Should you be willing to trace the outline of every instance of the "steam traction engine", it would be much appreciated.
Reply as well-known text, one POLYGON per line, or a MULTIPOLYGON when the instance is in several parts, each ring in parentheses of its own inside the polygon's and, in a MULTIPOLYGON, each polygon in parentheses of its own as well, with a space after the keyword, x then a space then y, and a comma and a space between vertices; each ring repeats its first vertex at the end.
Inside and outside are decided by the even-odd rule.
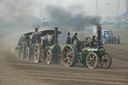
POLYGON ((25 59, 25 57, 28 61, 28 57, 29 59, 27 52, 28 54, 27 50, 28 51, 30 47, 30 38, 26 40, 27 37, 32 35, 32 32, 29 32, 24 34, 19 38, 17 47, 15 47, 15 52, 17 56, 18 57, 22 57, 20 58, 25 59))
POLYGON ((17 52, 18 57, 23 57, 21 58, 29 60, 31 58, 29 57, 34 57, 34 62, 36 63, 40 63, 38 62, 46 60, 47 64, 51 64, 54 60, 55 63, 58 63, 60 59, 61 55, 60 57, 61 54, 60 49, 61 49, 59 45, 58 44, 58 39, 57 39, 59 34, 61 34, 60 30, 59 32, 58 29, 59 28, 55 27, 55 30, 49 30, 39 31, 38 33, 38 28, 35 28, 35 32, 30 32, 25 34, 21 37, 20 38, 18 44, 18 45, 15 49, 16 54, 17 52))
POLYGON ((59 32, 58 29, 56 26, 55 30, 49 30, 41 31, 41 34, 40 35, 43 39, 42 38, 40 43, 35 43, 34 50, 34 59, 35 63, 37 63, 41 61, 42 59, 43 61, 46 60, 47 64, 51 64, 54 60, 55 63, 58 63, 60 59, 61 55, 61 51, 60 53, 61 48, 59 44, 58 46, 58 39, 57 39, 59 34, 61 34, 60 30, 59 32), (47 38, 51 37, 51 39, 50 40, 47 38))
POLYGON ((68 67, 74 66, 77 62, 81 62, 84 65, 88 65, 86 66, 92 69, 96 68, 99 62, 101 66, 101 67, 105 68, 109 68, 110 67, 112 62, 112 58, 110 54, 106 53, 104 48, 103 45, 101 38, 101 29, 102 29, 101 27, 97 27, 98 39, 96 42, 95 38, 94 36, 91 42, 88 42, 88 39, 90 38, 84 39, 86 40, 82 42, 75 40, 73 44, 68 44, 65 46, 64 47, 62 51, 62 60, 65 66, 70 66, 68 67))

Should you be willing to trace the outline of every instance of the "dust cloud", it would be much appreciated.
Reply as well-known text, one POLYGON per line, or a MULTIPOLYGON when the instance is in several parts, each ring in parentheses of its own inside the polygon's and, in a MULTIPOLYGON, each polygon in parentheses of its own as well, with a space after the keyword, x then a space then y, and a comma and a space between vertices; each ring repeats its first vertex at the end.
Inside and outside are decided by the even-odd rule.
MULTIPOLYGON (((84 10, 84 6, 81 4, 75 5, 71 5, 67 7, 61 6, 51 5, 50 6, 46 0, 44 0, 44 3, 46 4, 42 4, 37 1, 37 2, 33 0, 24 0, 26 1, 20 0, 0 0, 0 17, 1 21, 3 18, 5 22, 5 25, 1 26, 1 32, 0 36, 3 36, 12 35, 16 33, 17 35, 14 36, 14 37, 30 31, 34 31, 33 29, 33 25, 39 24, 43 24, 41 22, 42 17, 44 16, 48 16, 50 19, 50 25, 46 27, 41 25, 39 30, 42 30, 46 28, 50 29, 54 29, 54 27, 58 27, 59 29, 62 33, 59 37, 59 42, 61 43, 65 43, 65 39, 68 32, 72 32, 72 36, 74 32, 74 30, 78 30, 82 28, 84 29, 89 26, 98 25, 100 20, 100 17, 98 16, 91 16, 87 15, 86 11, 84 10), (6 24, 7 22, 12 23, 14 24, 12 25, 13 24, 10 25, 6 24)), ((15 42, 18 42, 16 39, 15 42)), ((12 38, 11 40, 13 40, 12 38)))

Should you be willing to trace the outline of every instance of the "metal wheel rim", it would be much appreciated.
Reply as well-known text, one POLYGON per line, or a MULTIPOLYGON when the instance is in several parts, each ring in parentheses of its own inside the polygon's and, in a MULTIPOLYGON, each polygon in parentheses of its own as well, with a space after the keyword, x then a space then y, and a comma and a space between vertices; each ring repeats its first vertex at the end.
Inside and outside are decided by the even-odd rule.
POLYGON ((64 46, 63 55, 63 62, 67 65, 71 65, 73 61, 74 55, 74 53, 72 47, 68 46, 66 46, 65 48, 64 46))
POLYGON ((21 57, 23 60, 24 56, 24 44, 22 46, 21 53, 21 57))
POLYGON ((88 54, 86 58, 86 62, 88 67, 92 69, 93 69, 97 66, 98 62, 98 57, 96 53, 92 52, 88 54))
POLYGON ((29 60, 29 56, 30 48, 28 46, 26 50, 27 60, 29 60))
POLYGON ((107 68, 110 66, 111 62, 111 56, 108 54, 104 54, 101 59, 100 63, 102 67, 107 68))
POLYGON ((47 64, 50 64, 52 59, 52 57, 51 50, 48 50, 47 53, 47 64))
POLYGON ((34 53, 35 51, 34 55, 34 59, 36 63, 39 61, 40 53, 39 48, 40 50, 39 45, 36 44, 35 46, 34 53))

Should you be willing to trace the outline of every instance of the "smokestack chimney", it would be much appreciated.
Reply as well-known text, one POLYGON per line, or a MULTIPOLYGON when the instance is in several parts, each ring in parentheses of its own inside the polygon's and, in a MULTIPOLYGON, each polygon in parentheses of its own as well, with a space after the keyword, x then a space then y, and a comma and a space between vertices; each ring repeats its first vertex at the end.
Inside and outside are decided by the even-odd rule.
POLYGON ((97 25, 97 29, 98 39, 98 43, 100 47, 101 45, 102 42, 101 41, 101 33, 102 27, 98 26, 97 25))
POLYGON ((99 27, 98 25, 97 29, 98 37, 98 41, 101 40, 101 33, 102 27, 99 27))
POLYGON ((58 27, 55 27, 54 36, 54 44, 58 44, 58 39, 57 41, 58 35, 57 37, 58 31, 58 27))
POLYGON ((38 32, 38 28, 35 28, 35 32, 38 32))

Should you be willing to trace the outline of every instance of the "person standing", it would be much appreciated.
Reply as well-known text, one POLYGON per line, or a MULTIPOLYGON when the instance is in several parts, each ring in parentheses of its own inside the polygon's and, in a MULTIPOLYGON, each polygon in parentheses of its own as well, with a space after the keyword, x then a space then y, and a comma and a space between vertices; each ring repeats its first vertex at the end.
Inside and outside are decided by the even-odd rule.
POLYGON ((68 32, 66 40, 66 44, 71 44, 70 32, 68 32))
POLYGON ((116 44, 116 35, 114 38, 114 44, 116 44))
POLYGON ((77 34, 78 33, 75 33, 72 39, 72 44, 76 39, 78 42, 77 34))
POLYGON ((118 34, 117 39, 117 44, 120 44, 120 36, 118 34))

